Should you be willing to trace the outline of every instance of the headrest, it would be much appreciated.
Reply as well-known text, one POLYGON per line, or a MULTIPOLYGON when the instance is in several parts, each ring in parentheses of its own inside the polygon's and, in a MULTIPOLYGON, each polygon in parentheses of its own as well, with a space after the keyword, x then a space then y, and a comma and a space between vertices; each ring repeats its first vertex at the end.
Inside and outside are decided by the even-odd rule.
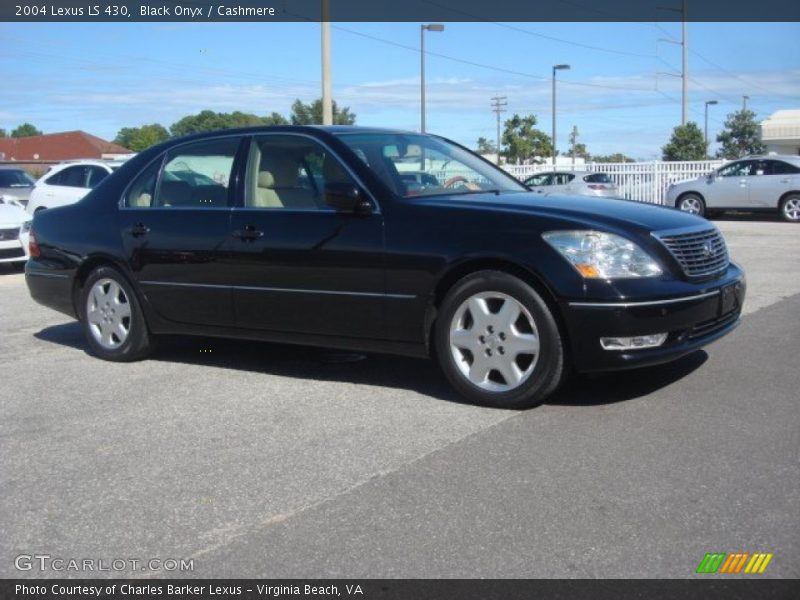
POLYGON ((260 171, 258 175, 257 187, 262 188, 267 188, 271 189, 275 187, 275 179, 273 175, 270 171, 260 171))

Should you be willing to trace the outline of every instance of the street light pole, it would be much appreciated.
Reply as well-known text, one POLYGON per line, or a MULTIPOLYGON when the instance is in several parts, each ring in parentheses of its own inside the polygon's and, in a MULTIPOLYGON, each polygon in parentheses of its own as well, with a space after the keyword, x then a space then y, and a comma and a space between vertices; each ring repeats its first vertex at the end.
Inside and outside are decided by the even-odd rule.
POLYGON ((747 109, 747 102, 750 98, 749 95, 743 95, 743 109, 741 110, 746 111, 747 109))
POLYGON ((561 64, 557 65, 554 65, 552 69, 552 164, 555 169, 557 151, 556 148, 556 121, 557 123, 556 114, 556 72, 559 70, 569 70, 571 67, 567 64, 561 64))
POLYGON ((421 114, 420 119, 420 127, 421 133, 425 133, 426 129, 426 101, 425 68, 425 31, 443 32, 444 28, 444 24, 429 24, 427 25, 420 25, 420 71, 421 75, 420 84, 421 114))
POLYGON ((708 107, 711 105, 717 105, 719 101, 713 100, 705 102, 705 120, 704 137, 706 148, 706 156, 708 156, 708 107))

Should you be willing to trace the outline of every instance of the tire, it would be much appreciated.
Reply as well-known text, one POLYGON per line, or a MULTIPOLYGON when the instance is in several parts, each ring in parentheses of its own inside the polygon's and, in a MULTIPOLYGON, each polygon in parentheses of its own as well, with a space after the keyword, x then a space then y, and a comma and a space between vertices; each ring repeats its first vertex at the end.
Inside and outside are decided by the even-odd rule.
POLYGON ((780 214, 782 219, 787 222, 796 223, 800 223, 800 194, 790 194, 783 198, 780 204, 780 214))
POLYGON ((138 300, 131 286, 121 273, 114 268, 103 266, 92 271, 86 280, 80 294, 79 316, 89 348, 90 353, 102 359, 117 362, 129 362, 139 360, 147 356, 152 348, 151 337, 138 300))
POLYGON ((676 202, 676 207, 683 212, 685 212, 703 217, 706 213, 706 206, 702 197, 694 193, 688 193, 681 196, 676 202))
POLYGON ((532 287, 516 277, 502 271, 480 271, 465 277, 453 286, 442 302, 434 330, 434 343, 437 357, 445 376, 458 393, 475 404, 508 409, 532 408, 541 404, 560 384, 565 372, 564 343, 555 320, 546 303, 532 287))

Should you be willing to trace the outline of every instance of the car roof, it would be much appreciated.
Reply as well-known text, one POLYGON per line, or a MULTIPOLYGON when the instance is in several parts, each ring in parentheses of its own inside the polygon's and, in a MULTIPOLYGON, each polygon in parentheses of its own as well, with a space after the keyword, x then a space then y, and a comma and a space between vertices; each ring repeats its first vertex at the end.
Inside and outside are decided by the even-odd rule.
POLYGON ((793 155, 779 154, 761 154, 759 155, 751 155, 735 160, 766 160, 773 159, 786 161, 793 162, 800 162, 800 156, 793 155))

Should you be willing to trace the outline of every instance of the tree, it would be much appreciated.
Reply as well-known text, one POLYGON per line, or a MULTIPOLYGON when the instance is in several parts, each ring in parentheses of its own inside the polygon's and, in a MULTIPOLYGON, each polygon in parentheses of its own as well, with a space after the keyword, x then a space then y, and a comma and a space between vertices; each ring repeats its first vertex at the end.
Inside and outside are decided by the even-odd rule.
POLYGON ((7 133, 5 129, 1 128, 0 129, 0 138, 4 138, 7 137, 7 133))
POLYGON ((140 152, 151 146, 166 140, 170 137, 167 129, 160 124, 155 123, 138 127, 127 127, 120 130, 113 142, 136 152, 140 152))
POLYGON ((755 112, 745 109, 728 114, 723 131, 719 133, 716 139, 722 146, 717 153, 717 158, 737 159, 750 154, 759 154, 764 153, 766 149, 761 141, 760 128, 755 119, 755 112))
POLYGON ((17 138, 35 136, 42 135, 42 131, 38 130, 35 126, 27 122, 20 125, 14 129, 11 133, 11 137, 17 138))
POLYGON ((591 158, 592 161, 596 163, 626 163, 635 162, 634 159, 628 157, 621 153, 615 153, 607 155, 593 155, 591 158))
POLYGON ((281 124, 287 124, 286 118, 275 112, 267 116, 261 117, 254 114, 237 111, 230 113, 219 113, 209 110, 204 110, 197 114, 186 116, 171 125, 170 132, 173 137, 179 137, 195 133, 241 127, 281 124))
POLYGON ((535 158, 552 156, 553 148, 551 138, 541 131, 535 128, 537 120, 533 114, 522 118, 516 113, 512 118, 505 121, 504 130, 502 137, 502 146, 501 155, 505 157, 509 163, 520 164, 531 161, 535 158))
POLYGON ((668 161, 680 161, 705 160, 707 156, 707 145, 705 141, 703 133, 696 123, 689 122, 684 125, 675 127, 670 141, 662 148, 663 160, 668 161))
MULTIPOLYGON (((297 99, 291 106, 292 113, 290 118, 293 125, 307 125, 322 124, 322 100, 318 99, 309 104, 305 104, 301 100, 297 99)), ((339 108, 336 102, 332 101, 333 115, 333 124, 338 125, 354 125, 356 120, 356 115, 350 112, 350 107, 345 107, 339 108)))
POLYGON ((495 145, 484 137, 480 137, 477 141, 477 152, 480 154, 492 154, 496 153, 496 149, 495 145))

